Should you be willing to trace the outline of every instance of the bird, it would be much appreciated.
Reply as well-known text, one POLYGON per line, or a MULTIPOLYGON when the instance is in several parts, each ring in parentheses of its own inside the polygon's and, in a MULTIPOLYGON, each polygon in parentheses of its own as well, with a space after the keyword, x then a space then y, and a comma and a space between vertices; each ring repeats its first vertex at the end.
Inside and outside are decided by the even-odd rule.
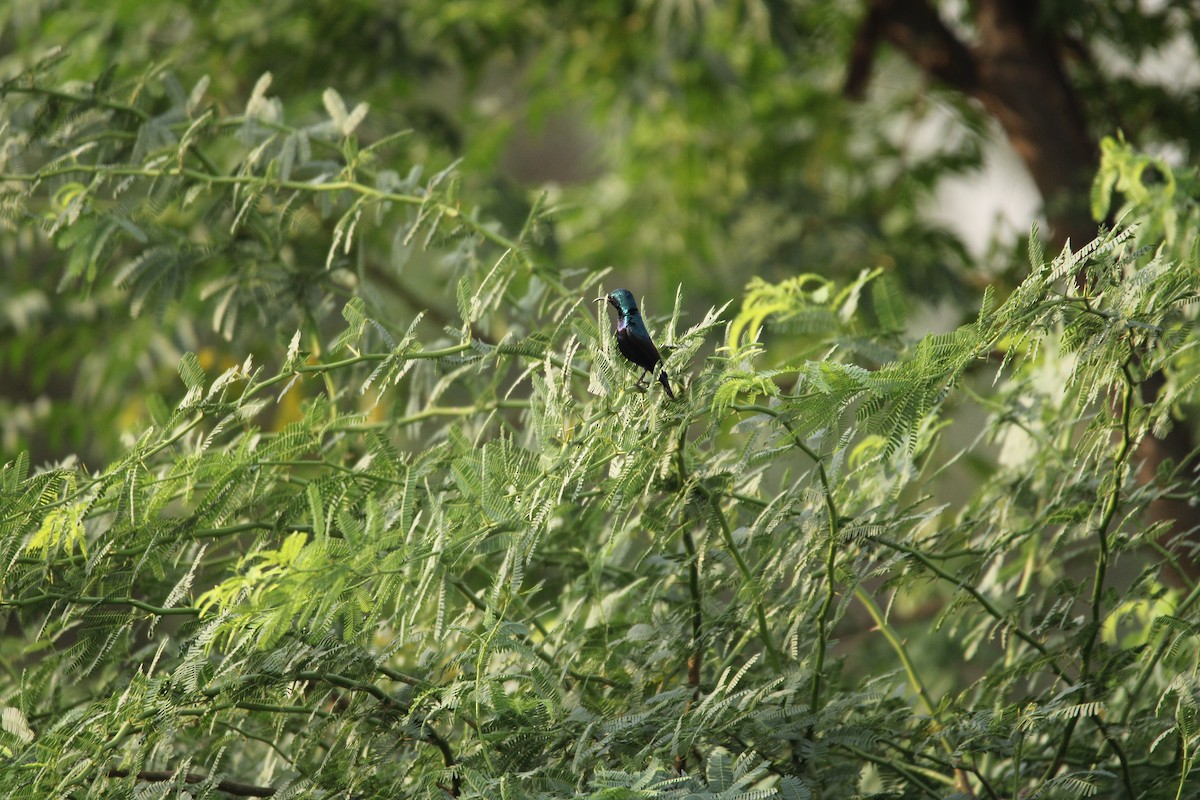
MULTIPOLYGON (((662 360, 638 309, 634 296, 628 289, 621 288, 610 292, 606 298, 599 298, 598 302, 605 299, 619 312, 615 333, 618 349, 627 360, 652 375, 655 368, 662 360)), ((666 372, 663 370, 658 373, 658 379, 670 399, 675 400, 666 372)))

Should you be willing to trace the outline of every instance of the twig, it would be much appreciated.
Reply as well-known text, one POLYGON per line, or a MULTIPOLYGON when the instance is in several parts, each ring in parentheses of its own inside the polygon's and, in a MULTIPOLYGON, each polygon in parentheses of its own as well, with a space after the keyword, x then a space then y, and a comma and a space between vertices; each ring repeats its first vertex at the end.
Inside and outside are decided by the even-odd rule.
MULTIPOLYGON (((702 628, 703 622, 701 601, 698 557, 694 539, 691 531, 684 529, 681 536, 688 559, 688 581, 691 609, 692 640, 687 662, 687 681, 692 693, 684 708, 684 716, 689 713, 693 703, 699 699, 703 657, 702 628)), ((677 772, 682 773, 686 767, 686 755, 675 754, 675 767, 677 772)))
MULTIPOLYGON (((760 413, 768 416, 780 423, 792 439, 794 444, 815 464, 821 486, 827 515, 829 541, 825 557, 826 579, 826 592, 817 619, 818 628, 817 649, 814 659, 813 677, 810 693, 810 707, 814 716, 821 706, 822 678, 829 636, 829 620, 836 595, 836 564, 837 546, 841 537, 839 518, 830 480, 823 459, 798 436, 790 424, 774 408, 758 405, 735 405, 734 409, 739 412, 760 413)), ((810 726, 808 733, 809 740, 814 736, 814 727, 810 726)))
MULTIPOLYGON (((216 783, 216 789, 225 793, 237 796, 256 797, 271 797, 278 791, 272 787, 225 780, 216 783)), ((165 782, 175 780, 178 772, 172 770, 143 770, 136 773, 136 777, 139 781, 152 782, 165 782)), ((182 780, 189 784, 201 783, 208 780, 208 776, 198 773, 189 773, 182 775, 182 780)), ((121 769, 109 769, 106 775, 111 778, 124 778, 130 776, 130 771, 121 769)))

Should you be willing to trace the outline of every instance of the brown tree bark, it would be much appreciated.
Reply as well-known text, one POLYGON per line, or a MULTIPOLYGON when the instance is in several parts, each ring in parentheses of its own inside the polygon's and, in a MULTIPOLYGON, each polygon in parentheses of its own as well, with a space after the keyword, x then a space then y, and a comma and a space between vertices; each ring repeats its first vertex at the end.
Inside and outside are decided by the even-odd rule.
POLYGON ((927 74, 977 100, 1000 125, 1013 148, 1023 160, 1044 201, 1053 239, 1059 247, 1070 238, 1076 248, 1090 242, 1097 232, 1087 204, 1089 184, 1098 166, 1098 149, 1087 128, 1080 102, 1060 63, 1056 42, 1036 25, 1037 3, 1030 0, 980 0, 975 4, 976 40, 971 46, 959 39, 926 0, 872 0, 853 50, 846 83, 847 95, 858 97, 865 91, 875 50, 882 41, 892 44, 927 74))
MULTIPOLYGON (((1098 167, 1098 148, 1090 133, 1082 104, 1063 67, 1060 48, 1050 32, 1038 25, 1038 0, 975 0, 975 40, 967 44, 946 24, 929 0, 871 0, 851 53, 845 85, 846 95, 861 98, 871 74, 875 52, 883 42, 892 45, 929 76, 977 100, 999 124, 1013 148, 1023 160, 1043 199, 1053 245, 1059 248, 1069 240, 1075 250, 1092 240, 1098 230, 1088 207, 1090 183, 1098 167)), ((1188 430, 1179 426, 1169 439, 1146 438, 1136 452, 1139 479, 1150 482, 1168 457, 1178 464, 1192 458, 1194 444, 1188 430)), ((1158 500, 1149 508, 1150 521, 1173 520, 1172 538, 1184 533, 1190 546, 1200 530, 1200 509, 1180 501, 1158 500)), ((1180 564, 1187 579, 1200 579, 1200 571, 1189 546, 1181 555, 1180 564)), ((1149 401, 1161 383, 1161 376, 1152 376, 1143 387, 1149 401)))

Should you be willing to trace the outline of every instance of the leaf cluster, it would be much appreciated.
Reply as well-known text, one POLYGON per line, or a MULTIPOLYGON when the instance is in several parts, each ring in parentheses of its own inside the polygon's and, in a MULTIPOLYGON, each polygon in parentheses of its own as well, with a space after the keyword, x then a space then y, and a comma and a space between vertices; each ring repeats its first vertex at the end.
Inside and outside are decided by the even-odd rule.
POLYGON ((368 111, 327 91, 321 123, 290 125, 265 76, 241 111, 204 101, 206 88, 50 90, 38 71, 3 91, 17 146, 0 166, 7 225, 54 242, 67 290, 110 295, 134 312, 167 320, 185 297, 199 297, 225 335, 261 325, 282 333, 265 356, 247 349, 228 366, 180 356, 176 396, 146 400, 150 420, 106 463, 33 466, 24 452, 0 470, 0 614, 4 615, 0 792, 79 798, 156 792, 159 796, 830 797, 1185 796, 1195 785, 1197 587, 1168 588, 1161 572, 1192 553, 1162 525, 1146 529, 1139 516, 1153 501, 1194 491, 1185 472, 1137 478, 1136 446, 1195 398, 1194 373, 1182 368, 1195 348, 1197 260, 1146 250, 1135 222, 1051 258, 1032 247, 1029 276, 1006 298, 986 292, 974 320, 949 332, 906 340, 903 304, 886 270, 843 285, 820 278, 751 283, 736 314, 716 307, 693 322, 657 297, 641 302, 681 396, 676 403, 641 385, 616 350, 606 309, 591 302, 612 279, 602 272, 561 270, 536 255, 535 242, 549 212, 542 204, 512 233, 473 207, 453 166, 430 172, 399 140, 358 141, 368 111), (372 266, 401 276, 412 258, 452 276, 457 319, 387 318, 368 292, 372 266), (782 330, 806 339, 806 349, 764 370, 758 343, 782 330), (399 171, 378 161, 383 143, 401 146, 399 171), (958 469, 974 471, 969 489, 951 486, 958 469), (339 309, 336 328, 316 310, 339 309))

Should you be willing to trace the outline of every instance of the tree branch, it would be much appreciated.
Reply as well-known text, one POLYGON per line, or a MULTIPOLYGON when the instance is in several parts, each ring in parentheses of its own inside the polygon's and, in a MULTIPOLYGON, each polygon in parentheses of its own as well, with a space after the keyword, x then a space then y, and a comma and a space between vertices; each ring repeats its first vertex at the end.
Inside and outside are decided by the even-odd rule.
MULTIPOLYGON (((216 789, 230 795, 250 797, 272 797, 276 792, 276 788, 232 781, 223 780, 216 784, 216 789)), ((165 782, 175 780, 177 772, 173 770, 144 770, 136 773, 137 780, 148 782, 165 782)), ((201 783, 208 780, 208 776, 197 773, 187 773, 182 776, 183 781, 189 784, 201 783)), ((130 771, 121 769, 109 769, 106 775, 111 778, 123 778, 131 775, 130 771)))
POLYGON ((975 59, 969 49, 942 21, 936 10, 921 0, 873 0, 855 39, 844 88, 845 95, 857 99, 862 99, 873 67, 875 51, 881 41, 890 42, 909 57, 922 71, 963 92, 972 93, 977 89, 978 77, 975 59))

